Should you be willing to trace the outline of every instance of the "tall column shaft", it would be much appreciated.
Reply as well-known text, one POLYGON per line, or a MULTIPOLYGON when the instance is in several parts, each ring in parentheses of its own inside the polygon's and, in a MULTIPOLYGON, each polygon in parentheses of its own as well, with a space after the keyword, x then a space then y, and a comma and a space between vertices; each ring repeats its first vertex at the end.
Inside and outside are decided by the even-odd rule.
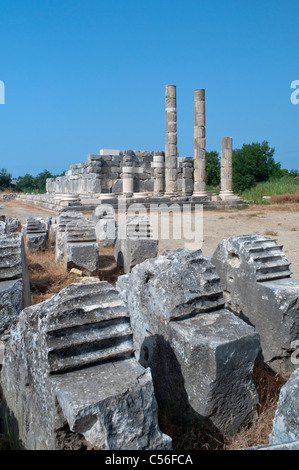
POLYGON ((220 195, 228 195, 233 194, 232 187, 232 137, 223 137, 221 140, 221 190, 220 195))
POLYGON ((176 92, 176 85, 167 85, 166 88, 165 111, 165 195, 175 195, 177 192, 177 121, 176 92))
POLYGON ((197 89, 194 93, 194 195, 202 196, 206 196, 206 167, 205 148, 206 144, 205 133, 205 89, 197 89))

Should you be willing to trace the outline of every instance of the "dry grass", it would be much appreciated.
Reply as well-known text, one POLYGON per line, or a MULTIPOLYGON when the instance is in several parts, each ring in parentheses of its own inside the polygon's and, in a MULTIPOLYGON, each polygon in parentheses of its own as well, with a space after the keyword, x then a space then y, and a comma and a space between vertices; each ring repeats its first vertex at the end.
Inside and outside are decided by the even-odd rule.
POLYGON ((299 191, 294 192, 296 193, 288 193, 281 195, 273 195, 270 200, 271 203, 278 204, 298 204, 299 202, 299 191))
POLYGON ((274 236, 274 237, 278 236, 278 233, 277 232, 270 229, 269 229, 265 231, 264 234, 266 236, 274 236))
POLYGON ((49 298, 56 293, 57 293, 65 287, 76 280, 76 276, 65 271, 64 265, 55 264, 55 253, 53 247, 49 247, 45 252, 41 252, 27 253, 27 258, 31 291, 31 303, 36 304, 49 298))
MULTIPOLYGON (((80 282, 80 278, 76 275, 66 271, 63 264, 56 264, 55 259, 55 249, 53 244, 49 243, 46 251, 42 252, 26 253, 30 280, 31 294, 31 303, 36 304, 49 298, 73 282, 80 282)), ((99 264, 100 268, 99 273, 99 280, 105 280, 115 286, 117 279, 121 272, 117 266, 114 257, 114 249, 109 247, 105 248, 100 248, 99 264)))

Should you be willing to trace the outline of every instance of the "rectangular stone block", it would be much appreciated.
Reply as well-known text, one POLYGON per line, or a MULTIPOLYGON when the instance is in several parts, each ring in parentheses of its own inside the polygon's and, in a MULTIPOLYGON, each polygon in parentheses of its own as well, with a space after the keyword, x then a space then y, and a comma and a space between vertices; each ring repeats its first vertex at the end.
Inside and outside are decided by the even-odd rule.
POLYGON ((112 149, 100 149, 100 152, 99 152, 101 156, 105 156, 109 155, 118 156, 120 154, 120 150, 112 149))

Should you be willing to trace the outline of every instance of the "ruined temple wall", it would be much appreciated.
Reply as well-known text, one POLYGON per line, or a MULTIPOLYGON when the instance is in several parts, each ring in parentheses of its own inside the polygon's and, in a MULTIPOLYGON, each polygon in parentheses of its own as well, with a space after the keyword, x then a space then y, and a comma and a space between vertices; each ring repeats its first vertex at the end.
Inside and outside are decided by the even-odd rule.
MULTIPOLYGON (((77 194, 82 195, 87 194, 113 193, 118 194, 122 194, 122 178, 123 156, 122 152, 118 155, 107 155, 89 154, 86 162, 79 164, 72 165, 68 171, 66 171, 64 176, 60 177, 47 179, 46 189, 48 194, 77 194)), ((154 170, 152 166, 154 151, 141 151, 135 150, 133 154, 132 160, 135 170, 143 170, 134 172, 134 192, 152 192, 154 184, 154 170)))

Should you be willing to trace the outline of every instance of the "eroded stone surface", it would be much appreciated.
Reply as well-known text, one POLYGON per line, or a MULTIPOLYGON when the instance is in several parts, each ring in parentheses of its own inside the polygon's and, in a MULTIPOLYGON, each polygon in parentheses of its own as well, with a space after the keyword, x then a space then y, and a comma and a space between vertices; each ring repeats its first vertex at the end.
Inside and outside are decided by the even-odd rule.
POLYGON ((134 450, 149 449, 171 449, 171 440, 159 430, 157 416, 157 405, 154 395, 150 370, 144 368, 135 361, 129 315, 116 289, 106 282, 72 284, 46 301, 26 309, 21 313, 18 323, 12 331, 10 340, 6 348, 2 376, 3 401, 1 409, 2 415, 6 415, 10 428, 10 435, 21 441, 21 445, 27 449, 62 449, 67 445, 63 437, 67 431, 68 441, 75 442, 78 449, 83 442, 96 449, 134 450))
POLYGON ((96 241, 95 224, 93 220, 82 219, 74 222, 70 222, 66 225, 65 254, 65 265, 68 270, 74 268, 82 270, 87 275, 93 275, 97 274, 99 267, 99 249, 98 244, 96 241))
POLYGON ((123 225, 118 228, 118 237, 115 244, 114 254, 119 268, 123 269, 124 273, 129 273, 133 267, 149 258, 153 258, 157 256, 158 250, 158 240, 153 238, 149 217, 135 217, 131 218, 123 225))
POLYGON ((30 303, 30 288, 28 270, 24 246, 23 237, 21 233, 14 233, 10 234, 5 234, 0 236, 0 334, 6 331, 17 318, 22 308, 27 307, 30 303))
POLYGON ((57 224, 56 233, 56 237, 55 259, 57 263, 63 262, 65 254, 65 242, 66 238, 65 237, 66 227, 68 223, 83 220, 83 213, 75 211, 65 211, 58 217, 57 224))
POLYGON ((258 234, 250 234, 241 236, 234 236, 222 241, 213 255, 212 260, 221 279, 221 284, 224 291, 227 306, 236 314, 255 327, 260 336, 264 361, 274 370, 288 372, 294 370, 294 365, 291 360, 293 345, 299 338, 299 281, 291 278, 290 264, 283 252, 282 246, 272 239, 258 234))
MULTIPOLYGON (((273 423, 273 429, 270 438, 270 444, 278 445, 288 443, 294 441, 299 441, 299 368, 297 368, 292 374, 290 378, 281 389, 279 398, 273 423)), ((298 360, 296 357, 296 365, 298 366, 298 360)))
POLYGON ((224 300, 219 277, 209 259, 205 258, 200 250, 195 252, 184 249, 166 251, 154 259, 150 259, 134 267, 131 273, 120 277, 117 282, 117 287, 128 305, 134 336, 136 356, 142 365, 151 367, 156 395, 159 405, 170 412, 177 421, 187 423, 197 421, 204 426, 228 434, 234 434, 240 427, 256 414, 257 393, 252 382, 252 372, 255 359, 260 349, 259 337, 253 328, 224 308, 224 300))

